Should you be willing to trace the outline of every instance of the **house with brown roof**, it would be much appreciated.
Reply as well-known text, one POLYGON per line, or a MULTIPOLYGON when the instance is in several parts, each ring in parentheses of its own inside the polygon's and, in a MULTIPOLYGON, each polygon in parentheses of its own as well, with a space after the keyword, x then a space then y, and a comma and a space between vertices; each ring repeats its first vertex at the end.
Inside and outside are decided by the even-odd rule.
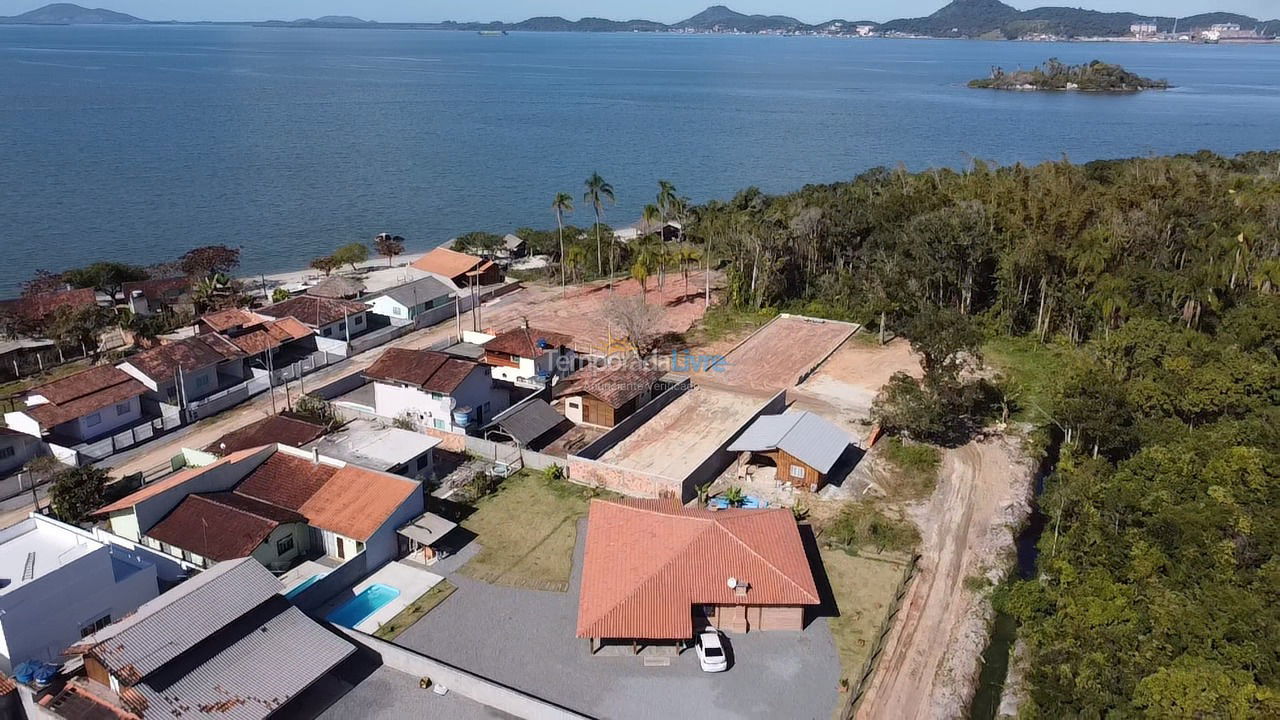
POLYGON ((308 328, 317 336, 346 342, 369 329, 367 318, 368 306, 360 301, 301 295, 260 309, 257 314, 277 321, 291 316, 308 328))
POLYGON ((171 311, 194 311, 194 303, 191 295, 192 285, 191 278, 184 276, 154 279, 123 283, 122 291, 126 305, 135 314, 141 316, 149 316, 171 311))
POLYGON ((207 314, 198 319, 196 326, 199 335, 217 335, 229 342, 242 352, 251 366, 265 369, 273 366, 271 361, 283 350, 288 349, 295 354, 316 352, 312 330, 290 315, 279 319, 271 319, 248 310, 233 308, 207 314))
POLYGON ((243 382, 245 378, 245 359, 248 354, 226 338, 216 334, 204 334, 166 343, 127 358, 118 365, 119 369, 141 382, 148 390, 147 399, 154 404, 182 407, 193 401, 214 394, 223 388, 243 382))
POLYGON ((240 451, 277 443, 294 447, 301 447, 325 435, 327 429, 321 425, 285 414, 270 416, 225 434, 204 448, 204 452, 220 457, 240 451))
POLYGON ((490 374, 488 366, 435 351, 390 348, 364 373, 374 384, 375 411, 379 415, 389 419, 408 418, 421 427, 447 432, 465 434, 470 429, 477 429, 510 405, 510 390, 490 374))
POLYGON ((25 407, 5 414, 5 423, 9 428, 37 438, 45 438, 68 446, 95 440, 141 423, 144 418, 140 400, 149 390, 142 383, 116 367, 96 366, 30 389, 24 399, 25 407))
POLYGON ((620 364, 588 365, 569 376, 554 387, 554 397, 563 401, 563 411, 566 417, 576 423, 606 427, 613 427, 653 399, 660 387, 659 382, 665 371, 638 363, 620 364))
POLYGON ((576 369, 577 355, 573 348, 574 338, 566 334, 537 328, 531 328, 527 324, 500 333, 484 344, 483 362, 491 367, 493 376, 500 380, 539 387, 545 386, 555 378, 567 375, 576 369))
POLYGON ((590 505, 582 575, 576 635, 590 640, 593 652, 606 643, 630 644, 685 643, 702 627, 711 626, 727 632, 804 629, 806 610, 822 603, 795 519, 789 509, 748 510, 732 509, 715 511, 682 507, 676 500, 595 500, 590 505))
POLYGON ((411 267, 430 273, 453 283, 456 287, 465 288, 475 285, 483 286, 501 283, 503 278, 501 269, 493 261, 463 253, 444 247, 438 247, 411 263, 411 267))
POLYGON ((191 467, 154 482, 96 512, 107 518, 112 533, 206 568, 215 563, 250 556, 272 570, 283 571, 308 558, 326 558, 339 564, 363 553, 367 567, 373 569, 395 558, 400 550, 395 530, 424 512, 424 495, 420 481, 362 467, 281 444, 233 452, 207 466, 191 467))

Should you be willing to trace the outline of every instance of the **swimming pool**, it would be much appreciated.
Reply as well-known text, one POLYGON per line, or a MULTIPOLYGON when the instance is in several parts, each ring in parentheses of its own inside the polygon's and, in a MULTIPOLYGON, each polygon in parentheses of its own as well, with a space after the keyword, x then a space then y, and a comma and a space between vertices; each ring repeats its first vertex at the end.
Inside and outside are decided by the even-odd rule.
POLYGON ((288 591, 284 596, 288 599, 293 599, 306 590, 318 581, 327 576, 327 573, 321 573, 312 576, 288 591))
POLYGON ((400 595, 400 590, 380 583, 371 585, 364 590, 358 595, 328 614, 326 619, 332 623, 353 629, 359 624, 400 595))

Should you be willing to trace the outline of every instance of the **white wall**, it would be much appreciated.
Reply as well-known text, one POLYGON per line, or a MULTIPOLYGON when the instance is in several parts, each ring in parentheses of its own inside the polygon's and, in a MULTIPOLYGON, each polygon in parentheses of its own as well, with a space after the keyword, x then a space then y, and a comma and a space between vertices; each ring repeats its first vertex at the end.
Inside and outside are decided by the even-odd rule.
POLYGON ((99 546, 96 550, 34 580, 6 592, 0 599, 0 627, 6 656, 14 666, 27 660, 62 661, 61 652, 81 639, 80 630, 102 616, 110 615, 113 621, 120 619, 159 594, 156 569, 153 565, 138 565, 122 559, 113 562, 111 547, 99 546), (117 578, 117 568, 132 571, 117 578))
POLYGON ((390 318, 393 320, 400 320, 407 321, 412 319, 410 308, 390 297, 384 295, 376 298, 368 302, 372 313, 390 318))
POLYGON ((18 431, 37 438, 41 437, 42 433, 38 422, 33 418, 20 411, 14 412, 6 412, 4 415, 5 425, 11 429, 18 431))
POLYGON ((377 568, 395 559, 398 552, 397 530, 401 527, 423 514, 425 508, 423 492, 419 486, 419 491, 412 493, 388 520, 369 539, 365 544, 366 559, 370 568, 377 568))
MULTIPOLYGON (((423 426, 448 432, 463 433, 466 428, 454 424, 449 394, 434 399, 430 393, 419 388, 407 387, 380 382, 374 382, 375 409, 378 415, 387 418, 398 418, 407 413, 423 426)), ((452 394, 457 407, 481 408, 486 402, 490 405, 484 416, 485 422, 509 406, 509 392, 496 388, 486 366, 477 366, 452 394)))
POLYGON ((117 431, 139 424, 142 419, 140 397, 134 397, 124 402, 103 408, 96 412, 79 418, 74 421, 57 426, 54 431, 61 435, 65 435, 83 441, 92 440, 110 435, 117 431), (90 420, 96 418, 96 424, 90 424, 90 420), (121 411, 122 405, 128 408, 121 411))
POLYGON ((365 312, 351 314, 345 319, 316 329, 315 334, 320 337, 327 337, 345 341, 349 333, 352 338, 367 330, 367 320, 365 312), (349 328, 343 327, 348 321, 351 323, 349 328))
MULTIPOLYGON (((182 396, 173 377, 159 378, 152 378, 128 362, 125 362, 116 367, 138 380, 151 391, 152 398, 159 402, 177 404, 182 396)), ((185 398, 188 402, 218 392, 217 364, 189 372, 181 373, 185 394, 185 398)))
POLYGON ((154 496, 141 501, 133 508, 135 529, 117 521, 115 517, 111 518, 112 532, 132 540, 141 539, 126 533, 130 530, 144 533, 156 524, 188 495, 194 493, 220 492, 229 490, 267 459, 276 448, 270 446, 259 450, 254 457, 235 464, 228 463, 207 469, 175 487, 166 489, 154 496))

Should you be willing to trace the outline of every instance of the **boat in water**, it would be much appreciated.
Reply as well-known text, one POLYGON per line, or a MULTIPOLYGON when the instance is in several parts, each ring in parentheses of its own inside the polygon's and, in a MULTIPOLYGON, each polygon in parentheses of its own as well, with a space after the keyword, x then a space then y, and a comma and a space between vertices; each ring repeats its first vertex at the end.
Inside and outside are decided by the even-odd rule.
POLYGON ((508 35, 508 32, 504 30, 482 30, 477 32, 479 35, 485 37, 499 37, 508 35))

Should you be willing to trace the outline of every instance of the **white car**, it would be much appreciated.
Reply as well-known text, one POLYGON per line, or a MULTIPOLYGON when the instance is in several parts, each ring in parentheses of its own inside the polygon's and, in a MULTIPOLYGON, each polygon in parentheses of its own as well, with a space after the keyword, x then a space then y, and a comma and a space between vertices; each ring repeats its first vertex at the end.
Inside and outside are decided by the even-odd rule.
POLYGON ((709 630, 698 635, 696 639, 695 649, 702 671, 710 673, 722 672, 728 669, 726 654, 719 631, 709 630))

